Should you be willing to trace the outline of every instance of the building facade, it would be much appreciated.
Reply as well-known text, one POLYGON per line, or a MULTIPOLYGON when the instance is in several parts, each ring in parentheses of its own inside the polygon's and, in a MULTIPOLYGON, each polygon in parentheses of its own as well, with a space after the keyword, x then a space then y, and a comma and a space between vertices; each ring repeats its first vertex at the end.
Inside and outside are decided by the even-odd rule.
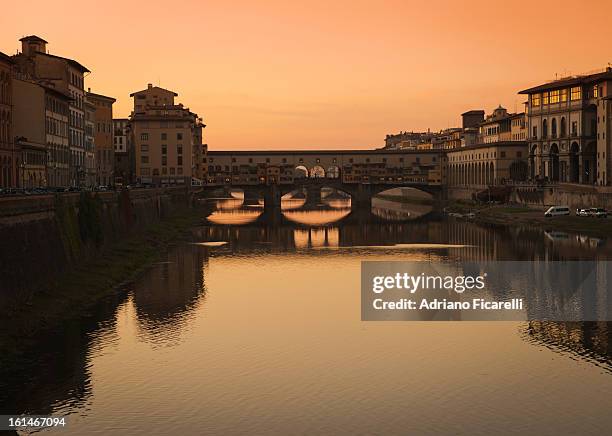
POLYGON ((179 94, 150 84, 145 90, 133 93, 129 96, 134 97, 134 110, 130 120, 130 124, 135 157, 135 167, 136 179, 141 183, 159 185, 171 185, 191 183, 191 179, 194 174, 196 155, 201 154, 194 152, 196 139, 195 134, 199 121, 198 116, 190 111, 181 104, 174 104, 174 98, 179 94))
POLYGON ((564 182, 607 186, 611 185, 610 132, 608 125, 611 112, 610 101, 612 94, 612 68, 608 67, 603 71, 598 73, 565 78, 527 89, 519 92, 528 96, 529 174, 532 179, 539 179, 554 182, 564 182))
POLYGON ((17 64, 19 73, 30 79, 50 82, 59 90, 70 95, 68 124, 69 130, 68 138, 70 154, 69 169, 69 184, 73 186, 82 186, 85 182, 85 136, 84 132, 85 124, 84 101, 85 97, 84 84, 84 75, 90 71, 78 62, 71 59, 49 54, 46 49, 47 41, 35 35, 31 35, 20 39, 22 46, 21 52, 13 57, 13 61, 17 64))
POLYGON ((113 119, 113 138, 114 148, 115 168, 114 170, 116 183, 126 185, 135 183, 135 158, 131 141, 131 137, 129 119, 125 118, 113 119))
POLYGON ((523 141, 507 141, 494 143, 480 144, 447 151, 447 179, 449 187, 465 187, 474 188, 494 186, 514 182, 518 182, 527 180, 528 167, 526 159, 527 155, 527 143, 523 141))
POLYGON ((50 83, 42 85, 45 90, 45 123, 47 158, 47 172, 48 186, 57 187, 64 187, 69 185, 69 174, 70 152, 68 140, 69 107, 70 95, 57 89, 50 83))
POLYGON ((94 117, 95 119, 95 137, 94 141, 95 147, 97 183, 99 185, 109 186, 114 184, 114 169, 115 161, 114 152, 113 109, 113 105, 116 100, 115 98, 93 93, 89 90, 86 95, 88 100, 92 103, 95 109, 94 117))
POLYGON ((16 169, 18 165, 17 158, 14 147, 14 139, 12 131, 12 69, 13 63, 10 57, 0 51, 0 188, 16 187, 16 169))
POLYGON ((13 78, 12 91, 13 111, 12 127, 15 143, 19 153, 18 166, 18 185, 23 188, 35 188, 48 186, 47 173, 46 121, 46 93, 44 88, 32 80, 24 80, 13 78))
POLYGON ((479 125, 479 143, 487 144, 496 142, 519 141, 525 141, 526 132, 525 113, 510 113, 500 105, 492 114, 486 117, 485 121, 479 125))
POLYGON ((84 186, 90 187, 99 185, 98 180, 98 160, 96 156, 95 133, 95 113, 96 109, 94 104, 86 96, 84 102, 83 107, 85 119, 84 122, 84 150, 85 156, 84 161, 85 175, 84 186))

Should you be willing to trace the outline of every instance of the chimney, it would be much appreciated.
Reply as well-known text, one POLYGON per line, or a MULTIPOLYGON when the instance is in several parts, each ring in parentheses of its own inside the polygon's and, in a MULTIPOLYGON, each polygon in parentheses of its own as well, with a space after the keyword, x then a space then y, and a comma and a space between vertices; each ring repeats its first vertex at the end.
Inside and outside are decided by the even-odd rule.
POLYGON ((148 85, 148 89, 152 89, 153 86, 150 82, 148 85))

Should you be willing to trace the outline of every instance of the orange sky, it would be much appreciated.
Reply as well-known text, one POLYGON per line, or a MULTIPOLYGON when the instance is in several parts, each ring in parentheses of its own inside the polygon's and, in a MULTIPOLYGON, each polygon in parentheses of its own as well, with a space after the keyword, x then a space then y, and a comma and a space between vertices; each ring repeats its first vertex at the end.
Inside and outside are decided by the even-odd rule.
POLYGON ((516 91, 554 78, 556 73, 580 73, 603 67, 612 60, 611 2, 607 0, 565 1, 536 0, 503 2, 434 0, 412 1, 244 1, 146 0, 92 2, 57 0, 53 2, 33 0, 25 7, 14 1, 2 6, 0 50, 11 55, 19 48, 18 38, 31 33, 48 40, 50 53, 77 59, 93 72, 85 81, 92 91, 116 97, 115 116, 128 116, 132 104, 128 93, 145 88, 149 81, 178 92, 180 101, 206 119, 205 141, 211 149, 336 148, 367 148, 382 145, 385 134, 402 130, 435 130, 460 124, 460 112, 481 107, 488 112, 501 103, 510 110, 521 109, 522 99, 516 91), (571 31, 572 25, 579 27, 579 33, 571 31))

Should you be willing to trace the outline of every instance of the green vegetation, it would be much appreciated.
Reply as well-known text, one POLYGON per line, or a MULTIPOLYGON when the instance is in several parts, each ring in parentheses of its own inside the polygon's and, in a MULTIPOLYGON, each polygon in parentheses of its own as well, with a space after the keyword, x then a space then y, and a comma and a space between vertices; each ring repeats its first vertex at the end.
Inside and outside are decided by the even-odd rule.
POLYGON ((102 211, 102 205, 97 193, 93 196, 86 192, 82 192, 80 195, 78 207, 78 221, 81 240, 85 242, 92 241, 96 246, 100 246, 103 240, 102 223, 101 217, 102 211))

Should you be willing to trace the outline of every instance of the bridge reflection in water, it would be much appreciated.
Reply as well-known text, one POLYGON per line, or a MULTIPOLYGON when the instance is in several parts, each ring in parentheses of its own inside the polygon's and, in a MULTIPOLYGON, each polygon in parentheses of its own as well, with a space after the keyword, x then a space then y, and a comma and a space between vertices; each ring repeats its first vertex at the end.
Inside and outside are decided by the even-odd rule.
MULTIPOLYGON (((259 387, 258 377, 267 377, 266 383, 283 382, 273 387, 318 383, 307 374, 287 372, 295 360, 313 370, 331 356, 343 365, 349 357, 380 360, 388 371, 423 361, 427 363, 411 369, 425 371, 428 366, 449 360, 449 367, 435 367, 448 378, 450 387, 462 382, 486 360, 490 366, 487 375, 499 367, 503 377, 489 376, 492 384, 503 384, 505 376, 522 371, 542 378, 555 371, 581 380, 575 384, 569 376, 567 392, 607 382, 590 373, 588 382, 583 381, 584 368, 573 372, 563 359, 539 358, 535 346, 608 371, 612 370, 611 323, 560 323, 480 324, 472 329, 469 323, 419 326, 411 325, 410 334, 404 334, 407 329, 393 329, 389 338, 382 329, 365 329, 355 318, 358 303, 351 300, 353 282, 342 287, 327 280, 352 280, 340 275, 329 277, 336 271, 355 271, 362 258, 393 260, 427 260, 437 262, 508 260, 606 260, 612 258, 612 242, 578 235, 552 235, 535 228, 487 226, 430 215, 410 221, 394 219, 393 214, 374 214, 369 211, 354 211, 336 221, 336 216, 352 209, 333 196, 330 202, 310 211, 296 205, 305 199, 296 198, 282 209, 281 222, 259 218, 264 214, 260 205, 244 205, 241 198, 219 200, 207 221, 193 230, 192 243, 175 247, 134 283, 126 284, 125 293, 113 296, 83 316, 40 336, 23 354, 19 364, 0 367, 0 409, 14 413, 71 414, 73 434, 85 434, 89 418, 102 427, 133 395, 141 400, 129 405, 135 417, 142 406, 150 412, 152 406, 168 407, 168 399, 215 412, 206 416, 213 421, 224 415, 217 403, 237 395, 252 406, 237 380, 242 377, 259 387), (323 296, 316 284, 323 282, 342 299, 330 301, 332 314, 311 302, 323 296), (314 270, 327 272, 297 290, 311 293, 306 299, 293 292, 293 276, 282 275, 284 270, 306 281, 314 270), (305 306, 295 312, 272 304, 287 293, 305 306), (419 349, 418 357, 412 352, 396 361, 391 357, 402 351, 391 346, 399 341, 419 349), (451 373, 456 361, 467 366, 454 379, 451 373), (257 286, 258 293, 242 291, 262 278, 268 282, 257 286), (264 360, 273 355, 278 345, 280 362, 264 360), (258 350, 260 358, 251 364, 251 350, 258 350), (223 300, 232 309, 220 312, 223 300), (486 339, 488 330, 495 330, 494 338, 486 339), (302 316, 296 326, 289 320, 302 316), (487 349, 477 348, 485 340, 487 349), (150 389, 157 383, 164 389, 150 389), (257 334, 247 336, 253 328, 257 334)), ((546 401, 547 392, 530 390, 529 382, 519 388, 528 391, 517 410, 505 410, 508 415, 519 417, 546 401)), ((367 378, 352 372, 350 386, 338 386, 350 397, 364 394, 350 391, 355 384, 365 383, 369 392, 380 387, 366 384, 379 373, 367 371, 367 378)), ((314 417, 320 391, 304 405, 314 417)), ((410 385, 395 372, 389 392, 397 392, 397 381, 410 385)), ((448 393, 459 396, 458 406, 472 403, 457 390, 448 393)), ((431 420, 439 412, 420 408, 420 414, 431 420)), ((150 427, 148 434, 171 432, 171 428, 150 427)), ((327 387, 340 379, 337 372, 324 380, 327 387)), ((470 399, 493 395, 484 388, 470 399)), ((426 395, 429 384, 413 386, 426 395)), ((224 423, 241 421, 230 415, 224 423)), ((198 414, 178 418, 187 421, 198 414)), ((124 418, 128 427, 132 413, 124 418)), ((377 363, 369 359, 368 367, 377 363)))

